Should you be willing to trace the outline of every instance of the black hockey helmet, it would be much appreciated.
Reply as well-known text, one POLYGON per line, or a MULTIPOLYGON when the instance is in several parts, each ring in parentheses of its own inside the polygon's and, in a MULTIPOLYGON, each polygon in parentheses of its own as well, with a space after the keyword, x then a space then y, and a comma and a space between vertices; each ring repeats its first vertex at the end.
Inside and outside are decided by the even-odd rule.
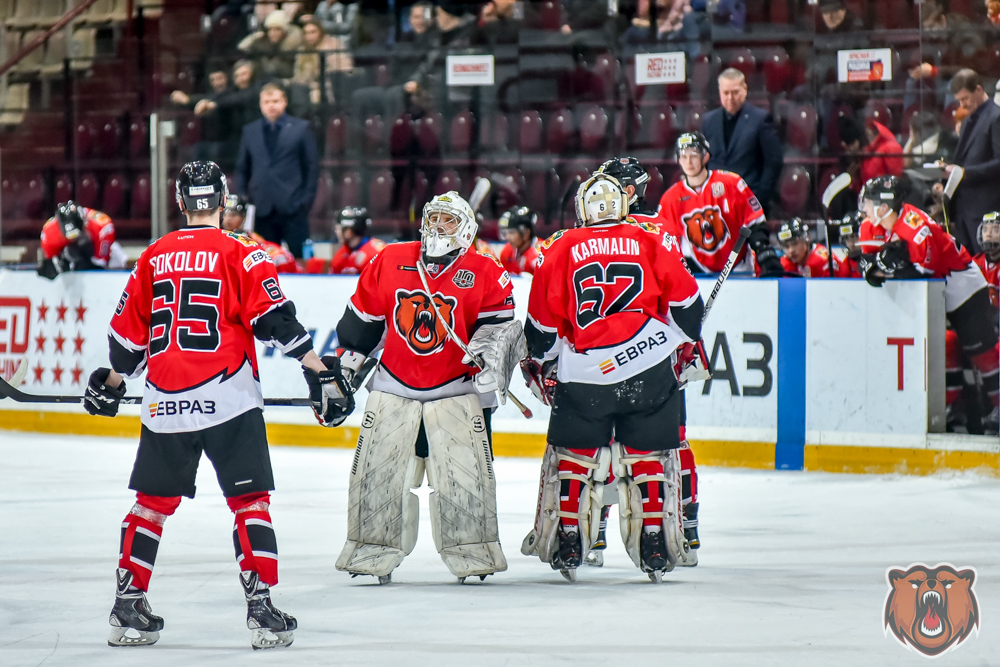
POLYGON ((811 241, 808 225, 799 218, 793 218, 782 223, 778 231, 777 236, 780 245, 784 246, 786 244, 797 238, 809 242, 811 241))
POLYGON ((888 205, 892 210, 897 212, 901 209, 903 201, 903 188, 900 179, 892 175, 882 175, 870 179, 864 184, 858 196, 858 209, 863 211, 863 204, 865 200, 872 200, 877 207, 882 204, 888 205))
POLYGON ((226 204, 229 192, 226 178, 217 164, 210 161, 197 161, 184 164, 176 180, 176 199, 182 212, 206 212, 221 208, 226 204))
POLYGON ((977 229, 977 242, 984 252, 988 254, 996 254, 1000 249, 1000 212, 993 211, 985 214, 980 224, 977 229))
POLYGON ((83 215, 78 206, 71 200, 57 205, 56 219, 66 239, 71 241, 75 240, 84 229, 84 220, 83 215))
POLYGON ((499 228, 501 233, 511 230, 520 231, 523 233, 527 230, 528 235, 533 237, 535 234, 535 227, 537 220, 537 215, 529 207, 523 206, 517 206, 509 209, 501 215, 498 222, 499 228))
POLYGON ((231 194, 226 198, 225 211, 234 213, 242 217, 246 217, 249 205, 250 205, 249 199, 245 195, 235 194, 231 194))
POLYGON ((338 216, 338 223, 341 229, 351 229, 357 236, 361 237, 366 236, 372 223, 366 207, 345 207, 340 212, 338 216))
POLYGON ((852 211, 844 216, 841 220, 838 226, 839 235, 842 242, 849 238, 857 238, 860 232, 860 228, 866 217, 863 211, 852 211))
POLYGON ((635 191, 630 200, 630 205, 644 198, 646 187, 650 179, 649 175, 638 159, 634 157, 628 156, 619 158, 615 157, 602 164, 598 171, 612 176, 618 180, 622 187, 633 186, 635 191))
POLYGON ((679 159, 681 151, 687 148, 698 148, 703 156, 710 152, 710 145, 706 137, 699 131, 685 132, 676 139, 674 155, 675 159, 679 159))

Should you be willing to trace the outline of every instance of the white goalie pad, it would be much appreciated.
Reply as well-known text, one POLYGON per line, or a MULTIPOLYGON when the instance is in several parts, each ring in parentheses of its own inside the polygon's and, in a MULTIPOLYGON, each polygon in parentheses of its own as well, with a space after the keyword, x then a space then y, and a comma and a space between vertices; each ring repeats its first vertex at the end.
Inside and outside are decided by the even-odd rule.
POLYGON ((605 487, 611 463, 611 451, 607 448, 600 448, 597 455, 592 458, 571 450, 547 445, 542 464, 539 488, 539 500, 536 508, 535 525, 522 542, 521 551, 525 556, 537 555, 542 562, 550 562, 558 547, 557 533, 561 518, 574 518, 578 520, 584 559, 600 533, 600 517, 605 487), (561 481, 574 479, 581 482, 580 510, 575 514, 566 513, 560 510, 561 481), (560 460, 570 460, 587 469, 587 475, 559 471, 560 460))
POLYGON ((476 387, 483 394, 496 389, 501 406, 505 404, 511 376, 523 358, 527 356, 526 340, 521 322, 515 319, 496 324, 482 325, 471 338, 468 345, 469 351, 481 359, 485 367, 475 378, 476 387))
POLYGON ((661 518, 669 564, 665 571, 671 571, 689 549, 684 537, 681 498, 681 474, 679 458, 676 450, 655 451, 645 455, 628 454, 618 442, 612 446, 613 460, 619 495, 619 512, 621 535, 627 551, 636 566, 641 568, 640 539, 643 529, 643 520, 646 516, 661 518), (658 480, 647 478, 641 481, 663 481, 664 491, 663 512, 648 515, 643 511, 641 490, 638 483, 631 477, 630 468, 635 462, 660 460, 664 468, 664 476, 658 480))
POLYGON ((419 518, 419 499, 409 490, 421 484, 425 464, 415 453, 415 444, 421 421, 422 403, 377 391, 371 393, 366 404, 361 430, 352 465, 349 486, 347 542, 336 562, 337 570, 380 577, 389 575, 412 550, 416 542, 419 518))
POLYGON ((474 395, 466 395, 423 403, 423 419, 428 441, 428 455, 426 463, 428 482, 433 490, 429 497, 429 506, 434 542, 443 561, 456 577, 480 576, 505 571, 507 564, 499 542, 496 503, 496 486, 485 423, 478 397, 474 395))

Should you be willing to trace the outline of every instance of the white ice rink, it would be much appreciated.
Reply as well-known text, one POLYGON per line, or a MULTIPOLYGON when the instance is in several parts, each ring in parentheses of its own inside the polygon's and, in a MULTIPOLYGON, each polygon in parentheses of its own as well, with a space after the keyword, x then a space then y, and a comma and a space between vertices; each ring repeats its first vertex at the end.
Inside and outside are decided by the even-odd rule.
POLYGON ((459 586, 435 553, 426 514, 426 488, 420 491, 423 514, 419 542, 387 587, 335 571, 333 564, 344 542, 347 474, 351 451, 272 447, 277 487, 271 511, 279 539, 281 581, 273 594, 276 604, 300 620, 293 647, 252 653, 231 541, 232 519, 206 460, 202 462, 196 500, 186 500, 165 527, 150 590, 150 603, 167 624, 157 646, 116 650, 106 646, 120 523, 134 499, 126 487, 136 444, 126 440, 0 433, 0 665, 142 666, 263 665, 629 665, 796 665, 921 665, 924 659, 884 637, 881 622, 886 567, 944 561, 977 567, 982 632, 936 662, 942 665, 1000 665, 1000 482, 971 475, 952 477, 889 477, 702 469, 701 566, 676 570, 658 587, 634 569, 614 532, 604 569, 583 568, 575 585, 517 550, 534 513, 538 464, 532 460, 499 459, 496 464, 501 537, 510 566, 507 572, 472 585, 459 586))

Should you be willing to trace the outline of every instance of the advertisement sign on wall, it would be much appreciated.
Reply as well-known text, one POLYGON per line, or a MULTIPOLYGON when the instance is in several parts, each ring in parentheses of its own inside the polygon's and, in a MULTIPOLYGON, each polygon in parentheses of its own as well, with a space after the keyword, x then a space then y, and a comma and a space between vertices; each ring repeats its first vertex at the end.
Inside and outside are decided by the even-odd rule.
POLYGON ((879 49, 847 50, 838 50, 838 82, 879 81, 890 81, 892 77, 892 50, 887 48, 879 49))
POLYGON ((659 53, 635 54, 635 76, 637 85, 649 85, 682 83, 686 80, 685 61, 685 52, 665 52, 659 53))

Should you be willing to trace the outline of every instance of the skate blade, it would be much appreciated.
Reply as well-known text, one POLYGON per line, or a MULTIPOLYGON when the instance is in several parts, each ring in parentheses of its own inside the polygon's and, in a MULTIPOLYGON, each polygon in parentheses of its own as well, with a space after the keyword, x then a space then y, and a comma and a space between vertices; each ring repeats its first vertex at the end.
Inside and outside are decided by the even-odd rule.
POLYGON ((681 556, 677 564, 682 567, 696 567, 698 564, 698 556, 696 550, 690 550, 681 556))
POLYGON ((157 642, 159 638, 159 632, 146 632, 131 628, 114 627, 111 632, 108 639, 108 645, 114 647, 142 646, 151 645, 157 642))
POLYGON ((575 583, 577 579, 577 575, 576 568, 567 568, 560 570, 560 574, 569 582, 575 583))
POLYGON ((651 582, 658 584, 662 583, 662 572, 658 570, 649 572, 647 574, 651 582))
POLYGON ((275 648, 288 646, 292 644, 294 639, 292 631, 275 632, 269 629, 254 629, 252 632, 252 649, 257 650, 275 648))
POLYGON ((380 585, 383 585, 391 583, 391 573, 388 575, 380 576, 378 577, 378 581, 380 585))
POLYGON ((593 567, 603 567, 604 563, 603 550, 592 550, 587 556, 584 561, 584 564, 593 567))

